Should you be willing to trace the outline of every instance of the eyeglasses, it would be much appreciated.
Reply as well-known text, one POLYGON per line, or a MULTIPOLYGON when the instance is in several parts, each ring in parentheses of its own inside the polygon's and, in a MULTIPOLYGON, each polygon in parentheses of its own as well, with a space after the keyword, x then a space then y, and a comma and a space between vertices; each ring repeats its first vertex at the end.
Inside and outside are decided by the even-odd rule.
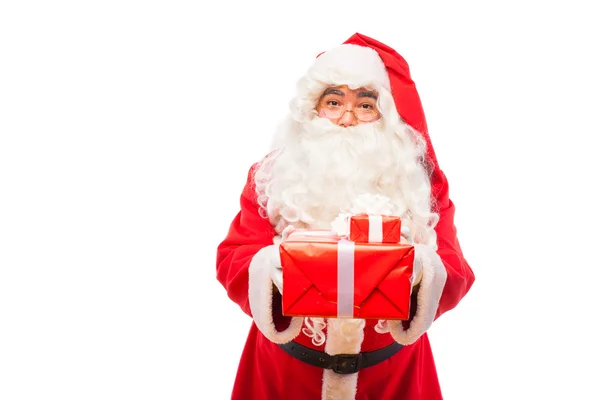
POLYGON ((369 105, 369 107, 362 107, 366 104, 357 107, 353 110, 347 110, 343 108, 341 104, 338 103, 338 105, 327 104, 320 109, 324 116, 330 119, 338 119, 344 116, 348 112, 352 112, 359 121, 364 122, 370 122, 374 121, 379 118, 380 114, 375 108, 369 105))

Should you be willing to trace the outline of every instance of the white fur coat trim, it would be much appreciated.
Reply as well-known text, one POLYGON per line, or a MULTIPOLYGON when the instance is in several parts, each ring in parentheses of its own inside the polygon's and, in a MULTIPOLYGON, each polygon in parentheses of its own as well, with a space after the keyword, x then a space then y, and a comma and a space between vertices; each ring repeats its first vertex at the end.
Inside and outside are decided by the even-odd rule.
POLYGON ((435 318, 440 300, 447 278, 447 272, 441 259, 435 250, 423 244, 415 244, 415 255, 421 263, 422 267, 422 277, 419 291, 417 295, 417 307, 415 315, 410 324, 409 329, 405 330, 401 321, 388 321, 387 325, 392 336, 398 343, 405 345, 409 345, 413 343, 424 333, 430 328, 435 318))
POLYGON ((277 331, 274 324, 272 304, 273 302, 273 284, 270 275, 270 263, 268 249, 264 247, 254 255, 250 263, 249 270, 249 297, 250 309, 255 323, 260 331, 270 340, 275 343, 281 344, 288 343, 298 336, 302 328, 303 318, 299 317, 293 317, 289 326, 283 331, 277 331))

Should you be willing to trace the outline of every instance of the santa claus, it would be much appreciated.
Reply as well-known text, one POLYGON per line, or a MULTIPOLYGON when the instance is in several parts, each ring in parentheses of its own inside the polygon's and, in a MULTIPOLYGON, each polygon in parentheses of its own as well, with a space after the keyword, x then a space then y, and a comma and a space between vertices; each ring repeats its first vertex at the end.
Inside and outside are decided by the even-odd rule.
POLYGON ((369 37, 356 33, 340 46, 319 55, 299 83, 289 117, 276 136, 273 152, 250 168, 247 183, 241 194, 241 207, 217 253, 217 277, 231 298, 254 320, 241 359, 231 399, 243 400, 294 399, 305 400, 442 399, 432 352, 426 333, 436 318, 457 305, 473 284, 474 276, 461 251, 454 226, 454 206, 449 198, 447 181, 437 162, 429 137, 420 100, 405 60, 393 49, 369 37), (341 230, 345 225, 341 221, 348 215, 362 212, 401 216, 403 241, 415 246, 412 310, 408 321, 286 317, 281 314, 281 293, 285 292, 278 245, 293 229, 306 228, 341 230))

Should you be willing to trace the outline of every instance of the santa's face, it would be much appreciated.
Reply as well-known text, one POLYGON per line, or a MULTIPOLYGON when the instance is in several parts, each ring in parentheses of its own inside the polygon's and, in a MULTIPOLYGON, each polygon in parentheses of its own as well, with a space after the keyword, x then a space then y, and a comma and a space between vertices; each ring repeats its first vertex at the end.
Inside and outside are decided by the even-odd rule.
POLYGON ((344 127, 353 126, 364 123, 374 122, 380 118, 380 114, 377 108, 377 101, 378 95, 376 91, 363 87, 353 90, 346 85, 326 88, 322 93, 316 106, 316 110, 319 117, 328 119, 335 124, 344 127))

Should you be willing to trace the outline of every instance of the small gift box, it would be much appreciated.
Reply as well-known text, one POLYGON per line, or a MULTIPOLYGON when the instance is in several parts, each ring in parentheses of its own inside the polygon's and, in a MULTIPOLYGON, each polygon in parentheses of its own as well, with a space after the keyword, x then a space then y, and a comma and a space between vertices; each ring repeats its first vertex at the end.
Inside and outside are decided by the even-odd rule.
POLYGON ((308 231, 296 231, 280 244, 280 254, 283 272, 283 315, 290 316, 337 318, 394 319, 404 320, 409 318, 414 254, 414 249, 412 245, 386 243, 374 244, 353 242, 332 232, 308 231))
POLYGON ((351 241, 365 243, 399 243, 401 238, 401 222, 400 217, 394 216, 361 214, 349 216, 349 238, 351 241))

